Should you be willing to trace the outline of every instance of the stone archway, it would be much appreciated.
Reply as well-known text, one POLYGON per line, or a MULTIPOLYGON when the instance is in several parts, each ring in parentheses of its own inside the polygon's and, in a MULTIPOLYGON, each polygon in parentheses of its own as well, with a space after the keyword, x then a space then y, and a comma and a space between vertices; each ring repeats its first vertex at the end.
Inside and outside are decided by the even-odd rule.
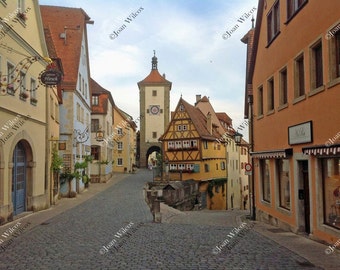
POLYGON ((149 162, 148 164, 149 157, 152 153, 157 152, 157 153, 161 153, 161 150, 159 146, 153 146, 149 147, 146 153, 146 167, 149 167, 149 162))
POLYGON ((16 215, 28 210, 32 210, 32 195, 33 191, 32 180, 32 162, 33 158, 32 149, 28 141, 24 140, 21 140, 16 143, 12 152, 12 156, 10 160, 12 161, 10 165, 11 169, 9 173, 11 174, 10 192, 11 196, 13 215, 16 215))

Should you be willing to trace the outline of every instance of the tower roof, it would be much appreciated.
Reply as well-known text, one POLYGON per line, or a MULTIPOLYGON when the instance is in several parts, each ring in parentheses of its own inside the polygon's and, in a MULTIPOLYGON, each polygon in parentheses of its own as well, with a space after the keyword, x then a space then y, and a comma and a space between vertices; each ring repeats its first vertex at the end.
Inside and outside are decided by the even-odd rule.
POLYGON ((158 60, 155 54, 155 50, 154 52, 154 56, 152 58, 152 68, 150 74, 145 78, 141 81, 137 83, 139 87, 147 84, 161 84, 170 85, 170 90, 172 83, 171 82, 165 79, 165 75, 162 76, 159 72, 158 70, 157 63, 158 65, 158 60))

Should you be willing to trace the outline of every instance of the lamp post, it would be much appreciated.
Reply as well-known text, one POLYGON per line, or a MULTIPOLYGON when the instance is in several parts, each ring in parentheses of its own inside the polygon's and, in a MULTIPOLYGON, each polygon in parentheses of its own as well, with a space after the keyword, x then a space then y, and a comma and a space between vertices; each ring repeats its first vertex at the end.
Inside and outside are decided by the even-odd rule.
MULTIPOLYGON (((255 197, 255 191, 254 178, 254 174, 252 171, 250 176, 249 174, 248 177, 248 181, 250 185, 249 193, 250 199, 250 216, 252 220, 255 220, 256 218, 255 197)), ((252 150, 253 145, 252 136, 252 126, 251 124, 250 139, 251 140, 249 144, 242 144, 242 139, 243 135, 240 133, 236 131, 234 135, 234 140, 236 144, 236 145, 241 146, 247 147, 248 153, 249 155, 252 150)), ((251 157, 251 163, 253 169, 254 167, 254 163, 252 158, 251 157)))

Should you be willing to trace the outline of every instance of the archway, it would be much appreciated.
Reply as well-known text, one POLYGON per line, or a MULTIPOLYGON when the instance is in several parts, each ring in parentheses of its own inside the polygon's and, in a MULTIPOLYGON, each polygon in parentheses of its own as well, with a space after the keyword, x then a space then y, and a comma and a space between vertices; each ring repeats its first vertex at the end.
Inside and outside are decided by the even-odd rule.
POLYGON ((32 207, 31 203, 27 204, 32 195, 32 187, 30 183, 32 183, 32 170, 31 166, 32 156, 32 150, 28 142, 24 140, 20 140, 15 146, 13 151, 12 160, 13 167, 12 168, 11 187, 11 191, 13 210, 13 215, 17 215, 27 210, 30 210, 32 207))
POLYGON ((159 146, 153 146, 149 147, 146 153, 146 167, 150 167, 151 164, 153 168, 154 167, 157 166, 157 153, 161 154, 161 150, 159 146))

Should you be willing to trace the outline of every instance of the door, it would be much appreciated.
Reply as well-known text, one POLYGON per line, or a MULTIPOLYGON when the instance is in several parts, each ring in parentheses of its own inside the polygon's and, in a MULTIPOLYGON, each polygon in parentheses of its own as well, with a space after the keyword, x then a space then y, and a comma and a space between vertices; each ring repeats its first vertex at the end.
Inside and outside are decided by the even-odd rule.
POLYGON ((301 161, 302 177, 303 184, 304 202, 304 211, 305 227, 305 231, 308 235, 310 232, 310 205, 309 186, 308 166, 308 161, 301 161))
POLYGON ((14 166, 12 172, 12 199, 14 215, 20 214, 20 213, 25 211, 26 209, 26 158, 24 146, 19 142, 16 146, 14 150, 13 161, 14 166))

